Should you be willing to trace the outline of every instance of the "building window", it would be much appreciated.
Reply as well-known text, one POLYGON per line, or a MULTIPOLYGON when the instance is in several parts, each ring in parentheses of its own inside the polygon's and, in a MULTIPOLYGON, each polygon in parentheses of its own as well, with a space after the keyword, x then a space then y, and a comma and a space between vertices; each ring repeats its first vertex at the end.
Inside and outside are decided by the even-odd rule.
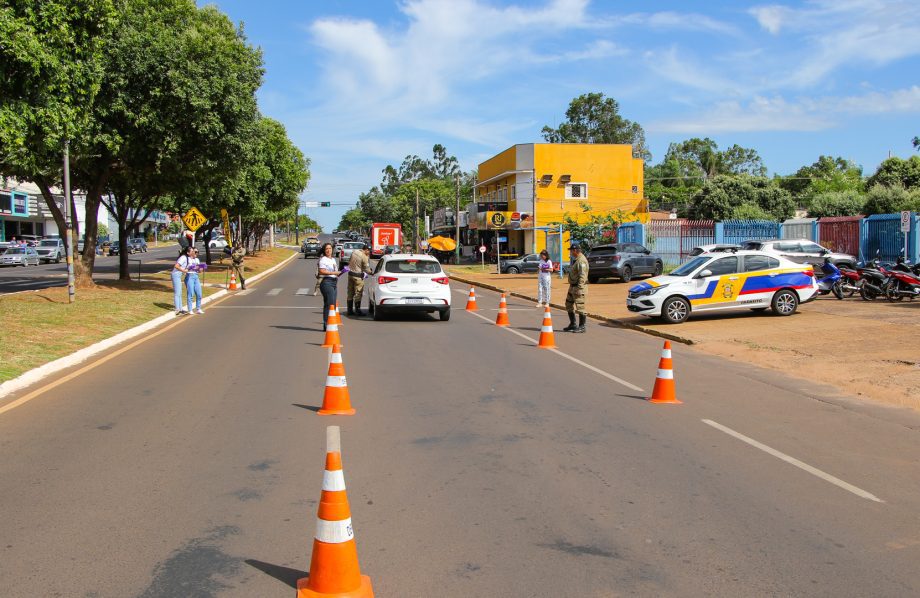
POLYGON ((511 186, 511 199, 516 200, 516 184, 511 186))
POLYGON ((588 196, 588 187, 587 183, 568 183, 565 187, 565 199, 586 199, 588 196))
POLYGON ((7 192, 2 192, 4 193, 0 193, 0 213, 12 214, 12 199, 11 194, 7 192))
POLYGON ((23 193, 12 192, 12 211, 13 215, 28 217, 29 214, 28 209, 28 195, 23 193))

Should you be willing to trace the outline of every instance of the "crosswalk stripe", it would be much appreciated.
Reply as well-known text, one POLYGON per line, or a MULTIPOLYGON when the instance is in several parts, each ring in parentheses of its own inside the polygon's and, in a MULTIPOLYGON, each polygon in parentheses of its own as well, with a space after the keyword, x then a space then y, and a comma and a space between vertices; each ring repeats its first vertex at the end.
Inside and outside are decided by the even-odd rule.
POLYGON ((284 289, 280 288, 274 288, 267 292, 268 297, 269 296, 275 296, 279 295, 282 291, 284 289))
POLYGON ((238 295, 246 295, 252 292, 253 289, 250 288, 250 289, 241 290, 236 292, 235 294, 238 295))
POLYGON ((308 295, 311 291, 311 289, 305 288, 301 288, 296 291, 295 295, 308 295))

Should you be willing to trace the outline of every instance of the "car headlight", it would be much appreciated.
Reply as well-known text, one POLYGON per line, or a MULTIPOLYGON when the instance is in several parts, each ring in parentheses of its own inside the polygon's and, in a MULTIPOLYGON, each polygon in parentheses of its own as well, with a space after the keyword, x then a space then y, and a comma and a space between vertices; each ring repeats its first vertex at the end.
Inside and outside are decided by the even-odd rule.
POLYGON ((661 286, 654 287, 638 292, 634 293, 634 297, 650 296, 655 294, 669 285, 659 285, 661 286))

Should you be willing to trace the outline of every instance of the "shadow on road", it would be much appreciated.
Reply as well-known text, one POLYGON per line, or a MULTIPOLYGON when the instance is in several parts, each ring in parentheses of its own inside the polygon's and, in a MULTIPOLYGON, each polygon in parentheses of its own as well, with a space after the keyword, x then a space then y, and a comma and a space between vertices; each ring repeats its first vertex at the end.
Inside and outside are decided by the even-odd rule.
POLYGON ((291 587, 296 589, 298 580, 307 576, 307 572, 287 567, 272 564, 253 559, 245 559, 245 563, 282 582, 291 587))
POLYGON ((302 408, 310 411, 317 412, 322 408, 320 407, 301 404, 291 404, 294 406, 302 408))
POLYGON ((297 326, 283 325, 271 325, 270 327, 278 329, 298 331, 324 332, 319 328, 310 328, 297 326))
POLYGON ((649 397, 638 395, 634 395, 618 393, 615 393, 615 396, 634 399, 638 400, 647 401, 649 397))

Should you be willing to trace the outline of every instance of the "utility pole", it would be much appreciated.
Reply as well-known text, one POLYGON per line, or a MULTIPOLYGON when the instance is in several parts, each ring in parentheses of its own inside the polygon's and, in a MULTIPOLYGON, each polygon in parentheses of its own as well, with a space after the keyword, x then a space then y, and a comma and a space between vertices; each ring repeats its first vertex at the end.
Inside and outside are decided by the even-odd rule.
POLYGON ((459 265, 461 256, 460 243, 460 216, 459 218, 460 210, 460 178, 458 174, 456 177, 456 210, 454 215, 455 223, 456 240, 455 255, 455 262, 459 265))
POLYGON ((299 197, 295 215, 295 243, 299 249, 300 244, 299 239, 299 213, 302 201, 299 197))
POLYGON ((71 304, 75 302, 75 283, 73 241, 71 217, 71 196, 70 181, 69 158, 69 140, 65 139, 64 144, 63 172, 64 198, 65 207, 64 211, 65 221, 65 229, 63 237, 65 241, 68 283, 68 300, 71 304))
POLYGON ((537 233, 536 226, 537 228, 537 208, 536 185, 536 171, 534 167, 532 171, 532 191, 533 213, 533 231, 532 236, 533 242, 532 253, 537 253, 537 241, 536 237, 537 233))
POLYGON ((415 220, 415 252, 420 254, 420 244, 419 221, 419 191, 416 187, 416 197, 415 220))

